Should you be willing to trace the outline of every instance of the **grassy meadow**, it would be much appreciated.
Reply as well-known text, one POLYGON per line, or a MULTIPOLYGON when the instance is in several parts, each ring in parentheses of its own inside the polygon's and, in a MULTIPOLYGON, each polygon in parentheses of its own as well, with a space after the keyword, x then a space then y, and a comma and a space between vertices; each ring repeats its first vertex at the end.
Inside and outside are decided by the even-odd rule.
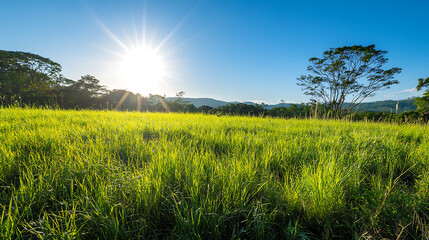
POLYGON ((8 108, 0 108, 0 239, 271 239, 429 239, 429 125, 407 125, 310 119, 306 120, 163 113, 149 113, 102 111, 75 111, 8 108))

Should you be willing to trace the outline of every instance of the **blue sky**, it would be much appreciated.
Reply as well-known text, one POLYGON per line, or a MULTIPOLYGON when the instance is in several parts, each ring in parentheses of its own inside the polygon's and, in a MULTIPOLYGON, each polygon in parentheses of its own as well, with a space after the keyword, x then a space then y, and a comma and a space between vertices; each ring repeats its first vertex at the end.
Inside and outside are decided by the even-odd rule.
POLYGON ((429 76, 429 1, 364 1, 285 1, 203 0, 148 0, 144 1, 74 0, 65 1, 45 0, 2 0, 0 11, 0 49, 32 52, 49 58, 61 64, 65 76, 75 80, 86 74, 93 75, 110 88, 121 88, 144 93, 143 82, 138 88, 121 78, 119 67, 124 50, 118 42, 131 47, 141 40, 144 31, 147 43, 154 47, 163 43, 159 50, 163 56, 168 73, 157 93, 173 97, 177 91, 185 91, 187 97, 208 97, 230 101, 263 101, 267 103, 278 103, 281 99, 289 102, 307 102, 308 98, 296 84, 296 78, 307 73, 308 58, 320 57, 325 50, 346 45, 362 45, 375 44, 378 49, 387 50, 389 61, 387 67, 400 67, 404 70, 396 77, 401 83, 367 100, 403 99, 416 95, 415 88, 418 78, 429 76))

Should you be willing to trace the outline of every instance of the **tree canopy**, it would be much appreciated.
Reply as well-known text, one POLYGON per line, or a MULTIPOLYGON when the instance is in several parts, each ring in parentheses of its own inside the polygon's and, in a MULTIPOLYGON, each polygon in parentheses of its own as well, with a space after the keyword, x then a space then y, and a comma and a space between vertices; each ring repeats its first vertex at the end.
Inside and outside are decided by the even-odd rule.
POLYGON ((25 52, 0 50, 0 95, 3 102, 7 102, 19 100, 28 103, 45 104, 54 100, 56 96, 53 90, 55 86, 59 83, 61 69, 61 65, 47 58, 45 58, 35 54, 25 52))
POLYGON ((61 65, 47 58, 31 53, 15 51, 8 51, 0 50, 0 99, 2 105, 18 104, 35 105, 52 105, 64 108, 86 108, 93 107, 99 103, 101 96, 107 93, 105 86, 101 85, 98 79, 93 76, 89 75, 82 76, 79 80, 75 81, 67 78, 61 75, 61 65))
POLYGON ((418 110, 421 114, 423 117, 427 118, 429 114, 429 77, 425 79, 423 78, 418 79, 418 84, 416 88, 419 92, 420 91, 424 88, 427 88, 423 96, 416 99, 416 104, 418 108, 418 110))
POLYGON ((304 75, 298 78, 298 85, 303 87, 304 94, 311 96, 311 101, 323 104, 330 109, 337 115, 344 113, 349 113, 359 105, 365 98, 374 96, 376 91, 389 88, 392 85, 400 83, 394 79, 394 75, 401 72, 401 68, 393 68, 384 70, 383 65, 387 63, 388 59, 384 56, 388 51, 375 50, 375 45, 364 46, 358 45, 336 48, 332 48, 324 52, 322 58, 313 57, 309 59, 310 64, 307 69, 311 73, 315 75, 304 75), (350 103, 346 109, 342 109, 346 100, 350 103))

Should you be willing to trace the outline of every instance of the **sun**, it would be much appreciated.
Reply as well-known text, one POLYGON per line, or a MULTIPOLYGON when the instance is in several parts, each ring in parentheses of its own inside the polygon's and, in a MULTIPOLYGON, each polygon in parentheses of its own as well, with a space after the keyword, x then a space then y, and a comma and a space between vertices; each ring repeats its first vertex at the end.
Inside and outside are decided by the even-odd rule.
POLYGON ((165 62, 161 54, 157 51, 148 47, 144 46, 138 46, 140 47, 129 48, 126 52, 122 57, 121 66, 122 78, 125 83, 129 86, 136 89, 129 89, 135 91, 149 93, 153 93, 159 90, 159 87, 163 80, 167 75, 165 62))
POLYGON ((177 69, 177 60, 174 56, 184 43, 178 42, 174 45, 169 42, 190 14, 186 15, 164 38, 159 38, 153 34, 147 34, 146 19, 146 9, 143 10, 143 21, 140 27, 138 23, 129 24, 135 27, 123 36, 118 36, 105 25, 101 21, 97 20, 100 26, 105 32, 117 45, 115 48, 102 48, 116 57, 109 70, 112 79, 114 77, 115 88, 124 90, 144 96, 153 95, 165 95, 174 91, 172 87, 180 81, 176 71, 177 69))

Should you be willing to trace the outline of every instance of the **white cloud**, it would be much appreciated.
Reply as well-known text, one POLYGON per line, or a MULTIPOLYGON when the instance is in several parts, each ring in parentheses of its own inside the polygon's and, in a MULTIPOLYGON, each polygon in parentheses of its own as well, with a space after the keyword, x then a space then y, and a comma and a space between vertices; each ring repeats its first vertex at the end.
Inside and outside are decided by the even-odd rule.
POLYGON ((412 97, 417 97, 422 95, 422 93, 417 91, 416 88, 409 88, 411 89, 407 89, 390 93, 389 94, 385 94, 384 97, 386 99, 394 99, 392 98, 399 99, 404 99, 412 97))
POLYGON ((398 92, 401 93, 408 93, 412 95, 410 96, 417 97, 415 96, 420 96, 423 94, 420 92, 418 92, 416 88, 412 88, 410 89, 406 89, 402 91, 398 92))
POLYGON ((417 89, 415 88, 410 88, 412 89, 407 89, 397 92, 400 93, 406 92, 411 93, 417 93, 417 89))

